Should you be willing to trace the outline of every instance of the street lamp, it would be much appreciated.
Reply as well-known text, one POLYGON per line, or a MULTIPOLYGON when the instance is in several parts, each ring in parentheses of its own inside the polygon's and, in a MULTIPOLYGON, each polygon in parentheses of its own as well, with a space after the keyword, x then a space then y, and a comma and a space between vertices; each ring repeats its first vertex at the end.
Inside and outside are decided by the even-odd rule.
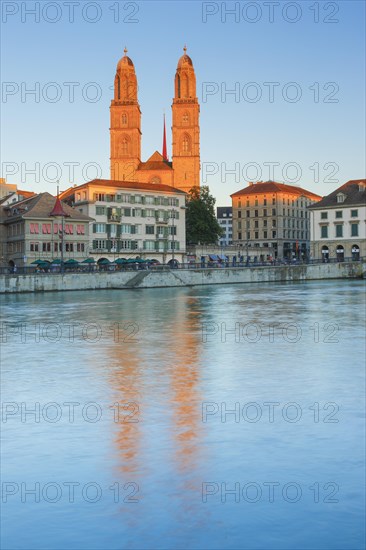
POLYGON ((174 268, 175 252, 175 230, 175 210, 173 207, 172 214, 172 262, 174 268))
POLYGON ((51 217, 61 218, 61 233, 59 230, 59 236, 61 240, 61 265, 60 270, 62 274, 64 270, 64 221, 65 217, 70 217, 64 210, 61 202, 59 198, 59 188, 57 185, 57 196, 56 201, 52 210, 50 214, 51 217))

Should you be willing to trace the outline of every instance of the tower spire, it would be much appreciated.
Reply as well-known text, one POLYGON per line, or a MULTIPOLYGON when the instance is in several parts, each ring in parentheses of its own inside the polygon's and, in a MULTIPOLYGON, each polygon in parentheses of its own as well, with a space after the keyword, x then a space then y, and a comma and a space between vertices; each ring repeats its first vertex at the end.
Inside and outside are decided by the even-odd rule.
POLYGON ((166 132, 165 117, 165 113, 164 113, 163 132, 163 140, 162 155, 165 161, 168 161, 167 149, 166 138, 166 132))

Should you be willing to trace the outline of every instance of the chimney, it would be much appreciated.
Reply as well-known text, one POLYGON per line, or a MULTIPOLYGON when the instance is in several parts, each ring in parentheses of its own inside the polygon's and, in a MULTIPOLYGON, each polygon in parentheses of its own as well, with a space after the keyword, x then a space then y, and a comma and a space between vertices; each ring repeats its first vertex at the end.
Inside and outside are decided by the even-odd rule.
POLYGON ((253 186, 254 184, 254 182, 249 182, 249 186, 253 186))

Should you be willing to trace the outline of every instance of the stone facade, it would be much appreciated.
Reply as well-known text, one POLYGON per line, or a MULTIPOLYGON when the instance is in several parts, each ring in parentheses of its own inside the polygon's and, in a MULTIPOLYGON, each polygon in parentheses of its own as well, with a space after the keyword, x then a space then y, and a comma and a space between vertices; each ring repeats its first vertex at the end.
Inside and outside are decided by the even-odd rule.
POLYGON ((71 204, 82 213, 95 219, 91 229, 89 246, 90 254, 97 260, 105 257, 111 261, 119 257, 131 258, 138 256, 145 258, 154 258, 164 263, 176 258, 179 262, 184 261, 185 251, 185 192, 170 186, 150 183, 122 182, 107 180, 94 180, 87 183, 67 190, 61 194, 62 199, 71 204))
POLYGON ((69 206, 64 205, 66 216, 63 220, 50 215, 57 199, 48 193, 42 193, 9 205, 0 207, 0 257, 2 266, 21 266, 30 265, 34 261, 39 259, 51 261, 55 259, 61 259, 61 248, 63 244, 64 260, 73 259, 81 261, 87 258, 89 254, 89 224, 92 220, 69 206))
POLYGON ((179 59, 175 77, 175 94, 172 107, 172 163, 157 151, 145 162, 141 161, 141 112, 138 100, 138 90, 136 73, 132 60, 125 54, 118 63, 114 84, 114 98, 111 103, 110 112, 111 125, 110 129, 111 165, 111 180, 124 181, 133 181, 143 183, 165 184, 188 192, 192 187, 200 185, 200 147, 199 106, 196 94, 196 79, 192 61, 184 48, 184 55, 179 59))
POLYGON ((358 260, 362 257, 366 257, 366 180, 351 180, 321 200, 310 207, 311 217, 311 250, 312 258, 325 261, 332 260, 344 261, 346 259, 358 260))
POLYGON ((233 210, 233 243, 239 246, 243 251, 244 256, 256 256, 259 261, 268 259, 269 257, 289 260, 295 257, 305 260, 310 254, 310 214, 307 207, 322 198, 311 192, 295 186, 269 181, 252 183, 247 187, 231 195, 233 210))

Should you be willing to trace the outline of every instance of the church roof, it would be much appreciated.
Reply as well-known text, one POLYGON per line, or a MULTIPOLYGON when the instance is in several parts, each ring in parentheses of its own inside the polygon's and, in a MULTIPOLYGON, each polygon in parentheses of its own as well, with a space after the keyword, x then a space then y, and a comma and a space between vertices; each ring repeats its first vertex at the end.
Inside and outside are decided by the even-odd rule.
POLYGON ((146 162, 141 162, 138 168, 140 170, 172 170, 172 163, 165 160, 164 159, 162 155, 157 151, 156 150, 146 162))
POLYGON ((320 196, 299 187, 283 183, 280 183, 272 181, 268 181, 266 182, 259 182, 251 184, 247 187, 246 187, 235 193, 231 194, 231 197, 235 197, 245 195, 255 194, 276 193, 287 193, 300 196, 305 196, 313 200, 318 200, 322 198, 320 196))
POLYGON ((127 55, 127 48, 125 48, 124 51, 124 55, 119 61, 117 65, 117 72, 121 69, 126 69, 129 67, 133 68, 134 70, 134 65, 131 59, 127 55))

